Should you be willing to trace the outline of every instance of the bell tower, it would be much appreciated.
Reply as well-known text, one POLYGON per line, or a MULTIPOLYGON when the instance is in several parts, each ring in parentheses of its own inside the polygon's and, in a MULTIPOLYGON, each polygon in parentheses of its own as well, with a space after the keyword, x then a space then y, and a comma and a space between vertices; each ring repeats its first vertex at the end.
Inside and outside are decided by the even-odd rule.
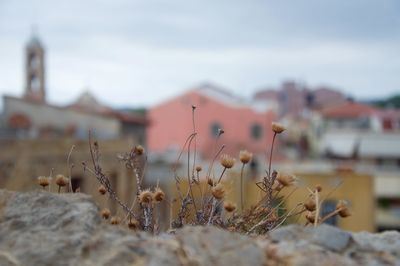
POLYGON ((26 46, 26 50, 25 59, 26 61, 25 66, 26 80, 25 97, 31 100, 41 102, 45 102, 45 77, 44 54, 44 49, 38 37, 34 33, 26 46))

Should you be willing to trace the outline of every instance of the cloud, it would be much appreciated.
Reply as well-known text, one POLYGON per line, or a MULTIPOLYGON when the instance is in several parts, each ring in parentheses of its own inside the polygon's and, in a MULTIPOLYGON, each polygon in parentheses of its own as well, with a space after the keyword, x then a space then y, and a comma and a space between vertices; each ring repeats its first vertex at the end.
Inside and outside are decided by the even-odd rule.
POLYGON ((365 97, 391 93, 399 89, 400 81, 396 78, 400 63, 397 56, 400 43, 400 3, 395 0, 380 1, 344 0, 337 1, 301 0, 288 2, 276 1, 210 1, 127 1, 22 1, 0 0, 0 73, 6 73, 0 80, 0 93, 21 93, 23 86, 23 47, 29 36, 32 23, 39 25, 39 34, 47 49, 47 81, 50 99, 55 102, 66 103, 77 97, 84 87, 89 86, 101 100, 114 105, 151 105, 175 94, 194 84, 208 80, 220 83, 247 97, 258 88, 268 85, 277 85, 283 78, 295 78, 311 84, 332 84, 351 94, 365 97))

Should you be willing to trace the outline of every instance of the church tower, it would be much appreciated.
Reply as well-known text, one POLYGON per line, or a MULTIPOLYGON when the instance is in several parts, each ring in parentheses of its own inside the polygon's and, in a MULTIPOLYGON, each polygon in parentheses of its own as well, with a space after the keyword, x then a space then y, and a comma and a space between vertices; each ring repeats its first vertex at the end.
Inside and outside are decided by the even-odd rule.
POLYGON ((45 77, 44 54, 44 49, 42 45, 37 36, 34 33, 26 47, 26 64, 25 66, 26 80, 25 97, 31 100, 34 100, 40 102, 45 102, 45 77))

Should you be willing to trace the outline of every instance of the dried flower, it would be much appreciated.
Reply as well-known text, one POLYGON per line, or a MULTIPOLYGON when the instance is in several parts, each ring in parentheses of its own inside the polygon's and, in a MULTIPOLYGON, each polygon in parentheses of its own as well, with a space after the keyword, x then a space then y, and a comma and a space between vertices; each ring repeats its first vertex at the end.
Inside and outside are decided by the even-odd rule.
POLYGON ((277 122, 272 122, 272 131, 276 133, 277 134, 282 133, 286 128, 281 124, 277 122))
POLYGON ((60 187, 63 187, 67 185, 69 180, 68 178, 61 174, 58 174, 56 177, 56 181, 55 179, 56 184, 60 187))
POLYGON ((222 199, 225 195, 225 191, 223 185, 220 183, 218 184, 212 188, 212 195, 217 199, 222 199))
POLYGON ((208 178, 207 181, 208 185, 213 186, 217 183, 215 182, 213 182, 215 181, 211 178, 208 178))
POLYGON ((343 200, 339 200, 339 201, 336 206, 336 210, 339 210, 339 216, 343 217, 344 218, 350 216, 351 216, 351 212, 349 211, 347 203, 343 200))
POLYGON ((157 203, 158 203, 164 200, 165 196, 165 194, 160 188, 156 188, 153 194, 153 200, 157 203))
POLYGON ((228 169, 229 169, 233 167, 235 163, 235 159, 232 157, 226 154, 223 154, 221 157, 220 162, 222 166, 228 169))
POLYGON ((278 172, 276 179, 281 185, 285 187, 290 186, 294 183, 295 179, 296 178, 292 175, 278 172))
POLYGON ((110 217, 111 213, 109 209, 107 208, 106 208, 102 210, 101 213, 102 218, 107 219, 110 217))
POLYGON ((150 190, 146 189, 147 190, 143 190, 139 195, 139 202, 142 203, 150 204, 152 202, 153 198, 153 194, 150 190))
POLYGON ((135 145, 134 152, 138 155, 142 155, 144 153, 144 149, 143 146, 139 145, 137 145, 136 147, 135 145))
POLYGON ((200 166, 196 166, 196 171, 198 172, 202 171, 202 167, 200 166))
POLYGON ((128 223, 128 228, 132 230, 137 230, 139 227, 139 223, 136 219, 132 218, 131 218, 128 223))
POLYGON ((306 214, 306 218, 309 223, 314 223, 315 221, 315 213, 313 212, 308 211, 306 214))
POLYGON ((39 176, 38 179, 38 184, 43 187, 43 189, 50 184, 50 179, 47 177, 43 176, 39 176))
POLYGON ((234 212, 232 211, 236 210, 236 204, 232 203, 234 202, 227 201, 225 202, 224 203, 224 209, 228 212, 234 212))
POLYGON ((110 222, 112 225, 116 225, 120 224, 121 220, 118 216, 113 216, 110 221, 110 222))
POLYGON ((282 190, 283 186, 276 180, 274 180, 273 189, 279 192, 280 191, 282 190))
POLYGON ((98 189, 99 193, 102 195, 104 195, 106 192, 106 188, 102 185, 100 185, 98 189))
POLYGON ((240 150, 239 157, 240 161, 244 164, 245 164, 249 163, 252 159, 253 154, 249 152, 246 150, 242 150, 241 152, 240 150))
POLYGON ((322 190, 322 186, 319 184, 315 186, 316 191, 321 192, 322 190))
POLYGON ((308 198, 304 204, 303 204, 305 208, 309 211, 314 211, 316 208, 316 204, 315 200, 310 197, 311 198, 308 198))

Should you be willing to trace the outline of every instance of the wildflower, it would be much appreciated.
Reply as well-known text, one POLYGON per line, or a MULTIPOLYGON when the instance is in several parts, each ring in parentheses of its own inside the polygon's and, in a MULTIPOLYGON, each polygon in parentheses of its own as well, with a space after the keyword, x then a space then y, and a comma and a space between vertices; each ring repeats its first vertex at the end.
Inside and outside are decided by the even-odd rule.
POLYGON ((296 178, 292 175, 283 173, 278 173, 276 179, 283 187, 287 187, 292 185, 294 183, 295 179, 296 178))
POLYGON ((139 226, 139 222, 135 219, 133 219, 131 218, 128 223, 128 225, 129 229, 133 230, 137 230, 139 226))
POLYGON ((322 190, 322 186, 319 184, 315 186, 316 191, 321 192, 322 190))
POLYGON ((225 201, 227 202, 224 202, 224 209, 228 212, 233 212, 236 208, 236 204, 233 203, 229 201, 225 201))
POLYGON ((306 214, 306 218, 309 223, 314 223, 315 221, 315 213, 313 212, 308 211, 306 214))
POLYGON ((212 188, 212 195, 217 199, 222 199, 225 195, 225 191, 223 186, 220 183, 218 184, 212 188))
POLYGON ((337 204, 336 206, 336 210, 339 210, 339 216, 343 217, 344 218, 350 216, 351 216, 351 214, 348 208, 347 204, 344 200, 340 200, 337 204))
POLYGON ((139 202, 142 203, 150 204, 152 202, 153 198, 153 193, 149 190, 148 189, 143 191, 139 194, 139 202))
POLYGON ((139 145, 137 145, 136 147, 135 145, 134 152, 138 155, 142 155, 144 153, 144 149, 143 146, 139 145))
POLYGON ((112 225, 116 225, 120 224, 121 220, 118 216, 113 216, 110 221, 110 222, 112 225))
POLYGON ((212 178, 208 178, 207 181, 208 185, 213 186, 215 185, 215 183, 212 178))
POLYGON ((235 163, 235 159, 230 156, 226 154, 223 154, 221 157, 220 162, 222 166, 228 169, 232 168, 233 167, 235 163))
POLYGON ((305 208, 309 211, 314 211, 316 208, 316 203, 314 199, 310 198, 308 198, 308 200, 303 204, 305 208))
POLYGON ((165 196, 165 194, 160 188, 156 188, 156 189, 153 194, 153 200, 157 203, 158 203, 164 200, 165 196))
POLYGON ((102 210, 101 213, 102 218, 107 219, 110 217, 111 213, 109 209, 106 208, 102 210))
POLYGON ((253 154, 249 152, 246 150, 242 150, 241 152, 240 150, 239 157, 240 161, 244 164, 245 164, 249 163, 252 159, 253 154))
POLYGON ((196 166, 196 171, 198 172, 202 171, 202 167, 200 166, 196 166))
POLYGON ((67 186, 67 185, 69 181, 69 179, 64 176, 65 175, 60 174, 56 176, 56 183, 59 187, 58 189, 58 193, 60 193, 61 187, 67 186))
POLYGON ((106 188, 102 185, 100 185, 98 189, 99 193, 102 195, 104 195, 106 192, 106 188))
POLYGON ((281 124, 277 122, 272 122, 272 131, 276 133, 277 134, 282 133, 286 128, 281 124))
POLYGON ((43 189, 47 186, 49 185, 50 181, 48 177, 43 176, 39 176, 38 179, 38 181, 39 185, 43 187, 43 189))

